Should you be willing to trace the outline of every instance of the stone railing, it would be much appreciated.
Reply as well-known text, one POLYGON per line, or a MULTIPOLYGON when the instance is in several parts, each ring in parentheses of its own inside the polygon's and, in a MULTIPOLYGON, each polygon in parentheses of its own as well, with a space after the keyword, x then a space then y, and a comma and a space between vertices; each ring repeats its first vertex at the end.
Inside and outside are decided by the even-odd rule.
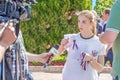
MULTIPOLYGON (((44 66, 29 66, 29 71, 32 72, 39 72, 39 71, 53 73, 61 73, 63 68, 63 66, 48 66, 45 68, 42 67, 44 66)), ((110 73, 111 69, 111 67, 104 67, 103 71, 101 72, 104 73, 110 73)))

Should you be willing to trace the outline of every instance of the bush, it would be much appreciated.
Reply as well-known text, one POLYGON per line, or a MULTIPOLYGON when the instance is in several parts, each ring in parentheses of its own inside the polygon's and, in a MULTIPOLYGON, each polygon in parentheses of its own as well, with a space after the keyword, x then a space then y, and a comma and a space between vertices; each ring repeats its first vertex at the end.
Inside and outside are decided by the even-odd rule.
POLYGON ((52 66, 64 66, 64 64, 66 60, 66 56, 62 55, 60 56, 58 56, 53 59, 51 63, 52 66))
POLYGON ((107 8, 111 8, 111 7, 113 4, 115 0, 97 0, 96 4, 95 9, 97 12, 98 13, 102 15, 104 9, 107 8))
MULTIPOLYGON (((62 56, 58 56, 54 58, 53 58, 52 62, 49 64, 47 65, 52 66, 64 66, 64 64, 66 60, 66 59, 65 55, 60 55, 62 56)), ((45 65, 39 62, 29 62, 29 66, 42 66, 45 65)))
POLYGON ((28 62, 29 66, 43 66, 43 64, 39 62, 29 62, 29 64, 28 62))
POLYGON ((73 16, 74 12, 75 11, 79 10, 80 11, 84 9, 91 9, 91 0, 37 0, 38 2, 38 4, 32 6, 32 11, 31 20, 29 21, 21 22, 21 27, 25 43, 25 46, 28 52, 33 53, 39 54, 45 52, 51 47, 56 44, 59 44, 61 40, 62 39, 64 34, 73 33, 75 33, 79 31, 78 27, 77 26, 77 16, 73 16))

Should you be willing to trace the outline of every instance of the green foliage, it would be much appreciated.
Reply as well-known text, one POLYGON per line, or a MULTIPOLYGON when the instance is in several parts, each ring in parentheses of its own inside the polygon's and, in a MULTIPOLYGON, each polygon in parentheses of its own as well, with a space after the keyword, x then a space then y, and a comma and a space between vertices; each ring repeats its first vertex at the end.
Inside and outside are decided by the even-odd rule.
MULTIPOLYGON (((47 65, 50 66, 64 66, 65 61, 66 63, 66 59, 65 55, 60 55, 62 56, 58 56, 52 59, 52 61, 47 65)), ((34 62, 29 62, 29 66, 43 66, 44 64, 40 62, 36 62, 32 61, 34 62)))
POLYGON ((29 62, 29 66, 43 66, 43 64, 39 62, 29 62))
POLYGON ((53 58, 52 62, 56 62, 60 61, 64 63, 65 63, 66 59, 66 58, 63 54, 62 56, 58 56, 54 58, 53 58))
POLYGON ((106 8, 111 8, 111 7, 113 4, 115 0, 97 0, 95 8, 95 11, 100 14, 102 14, 103 10, 106 8))
POLYGON ((51 64, 48 65, 55 66, 64 66, 64 65, 66 61, 66 57, 64 56, 59 56, 55 57, 52 61, 51 64))
POLYGON ((59 44, 61 40, 62 39, 64 34, 71 33, 75 33, 79 31, 78 27, 77 26, 77 16, 73 15, 75 11, 80 11, 86 9, 92 10, 91 9, 91 0, 38 0, 38 4, 32 6, 32 11, 31 20, 29 21, 21 22, 21 27, 25 43, 26 50, 32 53, 36 53, 38 54, 44 52, 46 52, 51 47, 55 44, 59 44))

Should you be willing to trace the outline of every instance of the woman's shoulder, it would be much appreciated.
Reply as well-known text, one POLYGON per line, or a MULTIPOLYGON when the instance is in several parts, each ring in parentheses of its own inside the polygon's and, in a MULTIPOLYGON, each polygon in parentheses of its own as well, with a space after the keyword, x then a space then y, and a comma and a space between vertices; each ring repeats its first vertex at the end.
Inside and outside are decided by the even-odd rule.
POLYGON ((95 34, 93 39, 101 43, 98 36, 96 35, 95 34))
POLYGON ((106 46, 106 44, 104 44, 100 41, 98 36, 96 36, 94 37, 96 41, 100 48, 101 47, 106 46))

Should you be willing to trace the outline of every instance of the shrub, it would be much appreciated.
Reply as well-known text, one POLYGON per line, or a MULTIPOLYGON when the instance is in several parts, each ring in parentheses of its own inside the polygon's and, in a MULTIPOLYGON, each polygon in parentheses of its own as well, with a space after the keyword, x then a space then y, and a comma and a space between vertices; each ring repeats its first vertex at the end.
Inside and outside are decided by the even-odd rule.
POLYGON ((60 56, 58 56, 54 58, 53 59, 51 63, 52 66, 64 66, 64 64, 66 60, 66 56, 62 55, 60 56))
POLYGON ((56 44, 59 44, 61 40, 62 39, 64 34, 73 33, 75 33, 79 31, 78 27, 77 26, 77 16, 73 16, 74 12, 75 11, 79 10, 80 11, 84 9, 91 9, 91 0, 37 0, 38 2, 38 4, 32 6, 32 11, 31 20, 29 21, 21 22, 21 27, 24 39, 25 45, 26 48, 28 52, 33 53, 39 54, 47 51, 49 47, 51 47, 56 44))
MULTIPOLYGON (((60 55, 62 56, 58 56, 54 58, 53 59, 50 64, 47 65, 51 66, 64 66, 64 64, 66 60, 66 59, 65 55, 60 55)), ((43 66, 43 64, 39 62, 29 62, 29 66, 43 66)))

